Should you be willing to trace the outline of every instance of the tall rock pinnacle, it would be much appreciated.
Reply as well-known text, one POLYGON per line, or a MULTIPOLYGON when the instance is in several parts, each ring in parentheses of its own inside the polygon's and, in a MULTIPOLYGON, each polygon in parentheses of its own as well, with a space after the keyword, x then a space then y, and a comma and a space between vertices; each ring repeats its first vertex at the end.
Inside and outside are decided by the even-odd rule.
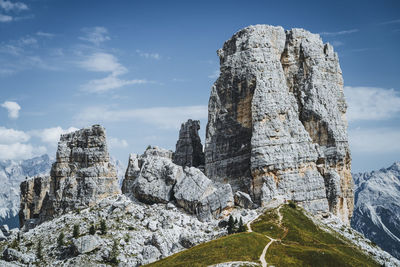
POLYGON ((195 167, 204 166, 204 155, 203 148, 198 132, 200 128, 200 121, 196 120, 190 120, 190 118, 187 122, 182 124, 179 134, 179 138, 176 145, 176 150, 173 157, 173 162, 178 165, 182 166, 195 167))
POLYGON ((56 156, 56 161, 52 166, 50 177, 35 178, 33 182, 28 180, 21 184, 21 204, 20 217, 21 227, 27 220, 34 219, 35 223, 39 223, 53 218, 54 217, 72 210, 88 207, 109 196, 120 193, 117 175, 114 167, 110 162, 106 141, 105 129, 99 125, 93 125, 92 127, 86 128, 67 134, 62 135, 58 144, 58 148, 56 156))
POLYGON ((236 33, 218 52, 220 59, 220 76, 212 87, 211 91, 205 149, 206 175, 212 179, 230 184, 235 191, 239 190, 249 193, 255 202, 263 205, 277 198, 296 201, 311 211, 332 211, 348 224, 353 211, 353 186, 351 174, 351 160, 347 137, 346 105, 343 93, 343 81, 337 55, 329 44, 324 44, 318 35, 301 29, 294 29, 286 31, 281 27, 257 25, 245 28, 236 33))

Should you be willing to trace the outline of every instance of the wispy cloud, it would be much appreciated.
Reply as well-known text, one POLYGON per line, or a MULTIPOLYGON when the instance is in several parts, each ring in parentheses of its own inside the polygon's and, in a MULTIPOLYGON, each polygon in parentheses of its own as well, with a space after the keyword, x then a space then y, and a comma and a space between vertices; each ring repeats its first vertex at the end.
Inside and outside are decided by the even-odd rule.
POLYGON ((102 93, 128 85, 140 84, 144 84, 149 83, 149 81, 141 79, 125 80, 118 77, 124 74, 128 72, 128 71, 123 65, 118 62, 117 58, 110 54, 104 53, 94 53, 83 61, 79 63, 81 67, 89 71, 98 72, 106 72, 110 73, 107 77, 99 79, 95 79, 88 82, 81 87, 86 91, 93 93, 102 93))
POLYGON ((81 67, 89 71, 100 72, 110 72, 115 75, 123 74, 127 72, 127 69, 119 63, 116 57, 110 54, 104 53, 94 53, 88 57, 83 61, 79 63, 81 67))
POLYGON ((213 72, 213 73, 208 76, 208 78, 213 79, 217 79, 218 78, 220 74, 220 70, 218 69, 213 72))
POLYGON ((39 31, 35 33, 37 34, 36 35, 41 37, 52 38, 56 35, 54 34, 45 32, 39 31))
POLYGON ((319 34, 322 36, 334 36, 350 34, 355 33, 359 31, 358 29, 349 29, 351 30, 346 30, 334 32, 320 32, 319 34))
POLYGON ((4 0, 0 0, 0 7, 6 11, 20 11, 27 10, 29 9, 27 5, 21 2, 14 2, 14 3, 10 1, 4 0))
POLYGON ((13 18, 12 16, 0 14, 0 22, 10 22, 14 19, 13 18))
POLYGON ((396 24, 400 23, 400 19, 394 19, 396 20, 392 20, 379 23, 379 25, 385 25, 396 24))
POLYGON ((113 109, 106 107, 89 107, 80 112, 76 115, 75 119, 77 123, 85 125, 95 123, 114 122, 129 121, 131 122, 137 120, 143 123, 152 124, 160 128, 173 129, 179 129, 181 123, 190 118, 193 119, 203 119, 207 118, 207 113, 208 109, 207 106, 181 106, 179 107, 157 107, 137 109, 113 109))
POLYGON ((353 152, 362 153, 380 153, 384 154, 394 152, 400 152, 400 130, 393 128, 359 128, 355 129, 349 129, 349 140, 351 148, 353 152))
POLYGON ((17 119, 19 116, 19 110, 21 109, 20 105, 16 102, 12 101, 6 101, 0 105, 2 107, 6 109, 7 109, 8 113, 8 117, 12 119, 17 119))
POLYGON ((65 129, 59 126, 56 127, 48 128, 37 130, 33 130, 28 133, 32 136, 38 137, 42 142, 54 147, 56 147, 60 138, 61 135, 64 134, 76 131, 78 130, 78 128, 72 127, 65 129))
POLYGON ((345 86, 344 91, 348 105, 347 117, 349 121, 374 120, 386 120, 400 115, 400 93, 393 89, 389 89, 370 87, 357 87, 345 86))
POLYGON ((140 50, 136 50, 136 53, 140 55, 140 56, 145 58, 158 60, 161 59, 161 55, 160 57, 159 53, 152 53, 144 52, 140 50))
POLYGON ((111 137, 106 140, 108 140, 108 144, 109 148, 124 148, 128 147, 128 142, 124 139, 122 139, 111 137))
POLYGON ((85 36, 79 37, 80 40, 86 41, 98 46, 99 45, 102 43, 111 39, 108 34, 108 30, 104 27, 95 27, 91 28, 83 28, 82 31, 83 32, 85 33, 85 36))
POLYGON ((343 46, 344 44, 344 42, 335 40, 330 43, 335 47, 343 46))

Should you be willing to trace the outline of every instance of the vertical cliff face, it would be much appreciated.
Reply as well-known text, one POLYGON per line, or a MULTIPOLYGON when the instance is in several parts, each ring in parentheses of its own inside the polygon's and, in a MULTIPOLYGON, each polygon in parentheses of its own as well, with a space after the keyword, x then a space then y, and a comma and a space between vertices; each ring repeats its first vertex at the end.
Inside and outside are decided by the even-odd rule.
POLYGON ((38 223, 40 218, 41 210, 45 197, 48 197, 48 193, 50 188, 50 176, 44 176, 42 177, 35 177, 35 178, 23 181, 20 185, 20 208, 19 217, 21 226, 26 225, 28 229, 30 226, 26 224, 29 220, 29 224, 33 226, 38 223))
POLYGON ((37 179, 31 180, 21 184, 21 203, 20 220, 22 228, 25 221, 33 218, 38 219, 37 222, 42 222, 69 211, 90 206, 103 199, 109 196, 120 193, 117 175, 114 167, 110 162, 106 141, 105 129, 98 125, 94 126, 61 136, 56 156, 56 161, 52 166, 50 178, 46 186, 41 186, 36 193, 36 185, 37 179))
POLYGON ((282 28, 263 25, 249 26, 235 34, 218 52, 220 59, 220 76, 212 87, 209 105, 209 119, 207 127, 205 152, 206 158, 206 175, 215 180, 231 184, 234 190, 239 190, 249 193, 256 203, 265 204, 276 198, 296 200, 311 211, 330 211, 338 215, 344 222, 348 223, 353 210, 353 187, 350 169, 351 160, 347 139, 346 106, 343 93, 343 82, 337 55, 329 44, 323 44, 319 36, 301 29, 286 31, 282 28))
POLYGON ((200 121, 196 120, 190 120, 190 118, 187 122, 182 124, 179 134, 179 138, 176 145, 176 150, 173 157, 173 162, 178 165, 182 166, 195 167, 204 166, 204 158, 203 145, 201 144, 201 140, 198 134, 200 127, 200 121))

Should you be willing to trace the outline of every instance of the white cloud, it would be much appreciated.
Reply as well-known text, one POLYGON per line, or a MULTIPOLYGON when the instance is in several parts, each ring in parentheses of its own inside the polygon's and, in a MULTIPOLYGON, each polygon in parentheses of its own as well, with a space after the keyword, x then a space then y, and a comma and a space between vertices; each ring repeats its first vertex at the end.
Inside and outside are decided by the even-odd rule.
POLYGON ((127 72, 127 69, 118 62, 118 61, 113 55, 105 53, 94 53, 85 60, 81 62, 80 61, 80 66, 85 69, 89 71, 102 72, 111 72, 112 74, 117 75, 122 74, 127 72))
POLYGON ((111 39, 108 35, 108 31, 106 28, 102 27, 95 27, 91 28, 85 28, 81 30, 86 34, 86 35, 82 37, 79 37, 79 39, 90 42, 98 46, 100 44, 111 39))
POLYGON ((35 34, 38 36, 42 37, 51 38, 55 36, 55 34, 45 32, 39 31, 35 34))
POLYGON ((364 129, 360 128, 355 129, 349 129, 349 139, 351 150, 355 153, 383 153, 400 152, 400 130, 392 128, 366 128, 364 129))
POLYGON ((13 17, 12 16, 0 14, 0 22, 9 22, 13 20, 13 17))
POLYGON ((389 89, 370 87, 357 87, 345 86, 344 91, 348 105, 347 116, 349 121, 370 120, 385 120, 397 116, 400 111, 400 94, 393 89, 389 89))
POLYGON ((111 109, 104 107, 90 107, 85 109, 75 117, 78 123, 85 124, 90 124, 102 122, 108 122, 127 121, 138 120, 142 122, 155 125, 161 128, 174 129, 179 129, 181 123, 189 119, 206 119, 208 110, 207 106, 183 106, 181 107, 157 107, 137 109, 111 109))
POLYGON ((22 131, 7 128, 3 127, 0 127, 0 160, 13 160, 26 159, 31 158, 35 156, 41 155, 47 151, 44 146, 34 146, 26 142, 30 140, 30 135, 22 131))
POLYGON ((38 137, 41 141, 50 145, 54 147, 57 146, 59 140, 61 135, 64 134, 76 131, 79 129, 74 127, 69 127, 68 129, 64 129, 59 126, 55 127, 38 130, 33 130, 29 132, 32 136, 38 137))
POLYGON ((126 80, 119 78, 119 76, 128 72, 126 68, 118 62, 117 58, 110 54, 104 53, 96 53, 86 58, 87 59, 79 63, 81 67, 89 71, 100 72, 109 72, 110 74, 104 78, 99 79, 95 79, 87 82, 86 84, 82 85, 82 90, 93 93, 101 93, 106 92, 110 90, 116 89, 127 85, 142 84, 150 83, 150 81, 140 79, 126 80))
POLYGON ((394 20, 386 21, 378 24, 383 25, 395 24, 400 23, 400 19, 396 19, 394 20))
POLYGON ((2 104, 1 105, 2 107, 7 109, 8 113, 8 117, 12 119, 17 119, 19 116, 19 111, 21 108, 18 103, 17 103, 13 101, 6 101, 2 104))
POLYGON ((14 143, 8 145, 0 144, 0 160, 14 160, 27 159, 44 154, 48 150, 43 146, 36 147, 29 144, 18 143, 14 143))
POLYGON ((335 47, 343 46, 345 44, 341 41, 339 41, 335 40, 330 43, 335 47))
POLYGON ((28 10, 28 6, 26 4, 19 2, 12 3, 11 1, 4 0, 0 0, 0 7, 6 11, 17 11, 28 10))
POLYGON ((217 79, 218 78, 220 74, 220 70, 218 69, 214 71, 213 74, 209 75, 208 77, 211 79, 217 79))
POLYGON ((0 126, 0 144, 10 144, 20 142, 27 142, 30 138, 30 136, 24 132, 22 131, 11 129, 10 129, 3 127, 0 126))
POLYGON ((162 58, 161 57, 158 53, 152 53, 144 52, 140 50, 136 50, 136 54, 137 53, 142 57, 147 58, 154 59, 158 60, 162 58))
POLYGON ((353 29, 349 30, 346 30, 334 32, 323 32, 319 33, 320 35, 325 36, 333 36, 344 35, 354 33, 360 31, 357 29, 353 29))
POLYGON ((108 146, 111 148, 124 148, 128 147, 128 143, 125 139, 121 139, 110 137, 112 138, 108 138, 108 146))
POLYGON ((105 78, 92 80, 82 86, 83 89, 88 92, 95 93, 102 93, 128 85, 141 84, 145 84, 150 82, 146 80, 137 80, 139 79, 131 80, 126 80, 120 79, 116 76, 114 75, 110 75, 106 77, 105 78))

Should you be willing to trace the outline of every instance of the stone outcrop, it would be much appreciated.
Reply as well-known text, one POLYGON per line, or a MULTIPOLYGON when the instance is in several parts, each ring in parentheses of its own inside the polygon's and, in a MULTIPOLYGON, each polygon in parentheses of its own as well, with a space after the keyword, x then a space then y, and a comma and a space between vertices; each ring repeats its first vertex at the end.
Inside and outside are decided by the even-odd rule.
POLYGON ((220 76, 212 87, 211 91, 205 149, 206 175, 216 181, 231 184, 234 191, 242 191, 250 194, 254 202, 263 205, 276 198, 294 200, 313 212, 330 210, 348 224, 353 211, 353 187, 351 173, 351 160, 347 137, 346 105, 343 93, 343 81, 337 55, 330 44, 324 44, 318 35, 301 29, 294 29, 286 31, 281 27, 257 25, 245 28, 236 33, 218 52, 220 59, 220 76))
POLYGON ((204 161, 205 161, 203 149, 200 138, 198 134, 200 127, 200 121, 196 120, 190 120, 190 118, 187 122, 182 124, 179 134, 179 138, 176 144, 176 150, 173 157, 173 162, 178 165, 182 166, 195 167, 204 166, 204 161))
POLYGON ((50 176, 45 176, 41 177, 37 177, 27 180, 23 181, 20 185, 20 209, 19 216, 21 228, 23 225, 27 229, 34 227, 39 221, 39 220, 44 199, 47 196, 50 189, 50 176))
POLYGON ((142 156, 138 156, 131 153, 125 179, 123 182, 122 191, 125 194, 133 194, 140 201, 148 204, 159 203, 168 203, 176 200, 177 205, 190 213, 197 215, 199 219, 203 221, 218 217, 222 213, 231 209, 234 203, 232 190, 229 184, 222 184, 214 183, 203 174, 199 169, 192 167, 182 167, 172 162, 172 152, 156 147, 149 147, 142 156))
POLYGON ((109 196, 121 193, 120 192, 117 175, 114 167, 110 162, 106 141, 105 129, 99 125, 93 125, 92 127, 86 128, 67 134, 61 136, 56 156, 56 161, 52 166, 50 178, 37 178, 21 183, 21 199, 20 222, 22 227, 27 220, 34 219, 39 223, 53 218, 69 211, 75 210, 94 205, 97 202, 109 196))

